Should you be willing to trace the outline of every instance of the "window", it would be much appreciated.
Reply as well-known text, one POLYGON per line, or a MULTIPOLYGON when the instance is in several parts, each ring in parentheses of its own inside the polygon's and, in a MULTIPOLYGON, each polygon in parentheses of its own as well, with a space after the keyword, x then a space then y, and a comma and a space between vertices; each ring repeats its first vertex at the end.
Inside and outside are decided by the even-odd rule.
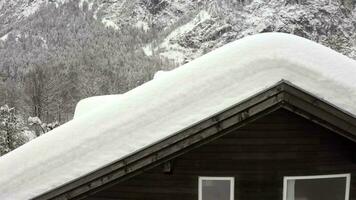
POLYGON ((232 177, 199 177, 199 200, 234 200, 234 178, 232 177))
POLYGON ((309 176, 284 177, 284 181, 283 200, 345 200, 349 200, 350 178, 350 174, 340 174, 336 175, 309 176))

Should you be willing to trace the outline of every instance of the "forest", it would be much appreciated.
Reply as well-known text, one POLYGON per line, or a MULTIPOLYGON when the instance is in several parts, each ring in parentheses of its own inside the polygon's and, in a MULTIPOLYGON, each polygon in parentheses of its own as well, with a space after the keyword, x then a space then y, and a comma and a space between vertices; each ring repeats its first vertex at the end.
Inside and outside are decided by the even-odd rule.
POLYGON ((80 8, 76 1, 71 1, 60 6, 50 5, 42 8, 23 23, 17 25, 19 28, 9 33, 5 41, 0 40, 0 86, 0 103, 1 107, 0 120, 0 155, 4 154, 33 138, 42 134, 67 121, 71 120, 73 115, 76 104, 79 100, 90 96, 123 93, 153 78, 155 72, 162 69, 170 69, 174 64, 157 56, 146 56, 141 47, 146 43, 154 38, 156 33, 128 26, 117 30, 106 26, 96 18, 85 2, 80 8))

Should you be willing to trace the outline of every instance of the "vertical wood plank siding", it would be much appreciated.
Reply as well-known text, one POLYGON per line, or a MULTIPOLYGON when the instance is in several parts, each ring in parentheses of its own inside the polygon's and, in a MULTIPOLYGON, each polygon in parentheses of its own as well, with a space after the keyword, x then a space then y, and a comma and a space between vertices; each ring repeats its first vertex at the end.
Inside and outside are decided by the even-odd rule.
POLYGON ((164 173, 163 166, 156 167, 128 180, 124 181, 93 195, 85 200, 198 200, 198 176, 230 176, 235 177, 235 200, 282 200, 283 176, 312 175, 347 173, 352 173, 350 200, 356 200, 356 182, 355 143, 343 137, 286 110, 282 109, 269 115, 212 142, 187 153, 171 161, 172 173, 164 173))

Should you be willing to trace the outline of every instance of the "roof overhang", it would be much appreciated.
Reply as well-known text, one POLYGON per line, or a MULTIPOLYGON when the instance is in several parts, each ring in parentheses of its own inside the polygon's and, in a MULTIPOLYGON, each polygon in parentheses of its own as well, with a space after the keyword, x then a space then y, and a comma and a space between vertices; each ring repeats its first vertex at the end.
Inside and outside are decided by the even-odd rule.
POLYGON ((146 170, 161 164, 200 146, 227 134, 266 115, 278 109, 282 108, 286 109, 337 133, 347 138, 352 141, 356 142, 356 118, 351 114, 335 106, 284 80, 277 84, 239 103, 193 125, 144 149, 140 150, 98 170, 84 176, 53 190, 39 196, 33 199, 39 200, 52 199, 80 199, 141 173, 146 170))

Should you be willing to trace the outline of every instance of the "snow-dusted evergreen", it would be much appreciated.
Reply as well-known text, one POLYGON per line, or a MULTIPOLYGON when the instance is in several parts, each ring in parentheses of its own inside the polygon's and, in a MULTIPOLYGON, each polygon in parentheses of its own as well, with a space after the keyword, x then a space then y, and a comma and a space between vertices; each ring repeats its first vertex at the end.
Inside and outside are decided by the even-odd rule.
POLYGON ((17 114, 15 109, 11 108, 7 105, 2 105, 4 106, 0 106, 0 156, 9 152, 22 145, 35 137, 34 132, 29 130, 29 129, 23 119, 17 114))

